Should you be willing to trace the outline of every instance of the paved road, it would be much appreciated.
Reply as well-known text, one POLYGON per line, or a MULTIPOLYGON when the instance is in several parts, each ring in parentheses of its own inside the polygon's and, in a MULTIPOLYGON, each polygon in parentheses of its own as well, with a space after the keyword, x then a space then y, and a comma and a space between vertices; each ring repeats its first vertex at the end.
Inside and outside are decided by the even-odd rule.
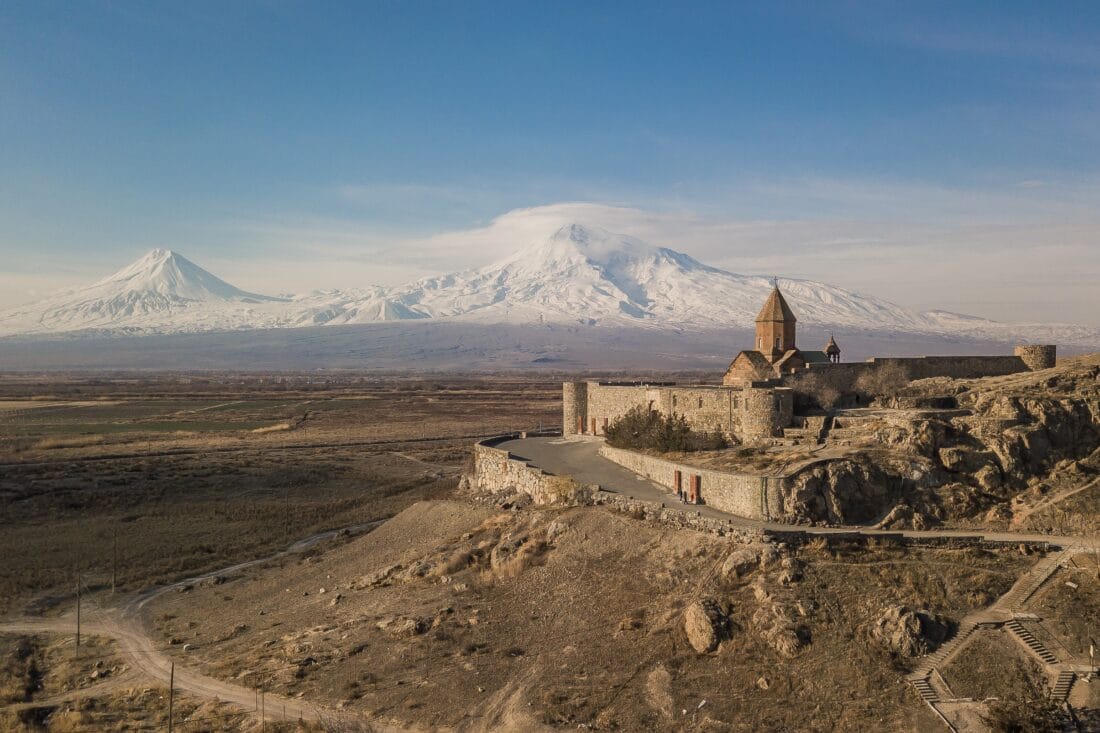
MULTIPOLYGON (((673 507, 681 506, 672 491, 605 458, 597 453, 603 441, 590 439, 566 439, 558 437, 537 437, 507 441, 495 446, 550 473, 571 476, 581 483, 599 485, 603 490, 673 507)), ((744 518, 704 506, 684 506, 684 511, 729 522, 738 527, 785 532, 796 530, 819 535, 854 533, 870 536, 899 535, 915 539, 924 538, 978 537, 995 542, 1045 542, 1064 547, 1089 547, 1092 543, 1083 537, 1017 532, 999 532, 976 530, 883 530, 860 526, 824 527, 778 523, 744 518)))

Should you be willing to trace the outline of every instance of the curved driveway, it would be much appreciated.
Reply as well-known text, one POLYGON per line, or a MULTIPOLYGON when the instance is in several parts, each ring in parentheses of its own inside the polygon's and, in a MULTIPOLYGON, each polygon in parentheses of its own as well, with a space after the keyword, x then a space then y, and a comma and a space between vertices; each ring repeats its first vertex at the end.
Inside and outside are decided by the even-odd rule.
MULTIPOLYGON (((507 450, 516 459, 525 461, 555 475, 569 475, 582 484, 598 484, 602 490, 644 501, 661 503, 674 508, 680 503, 670 490, 601 456, 598 451, 604 441, 588 438, 534 437, 508 441, 495 445, 498 449, 507 450)), ((724 512, 705 505, 686 505, 683 511, 730 522, 738 527, 783 533, 798 531, 816 535, 855 534, 870 536, 900 536, 916 539, 972 538, 992 542, 1017 543, 1047 543, 1063 547, 1090 547, 1090 541, 1083 537, 1029 533, 942 529, 932 530, 884 530, 861 526, 825 527, 789 524, 749 519, 724 512)))

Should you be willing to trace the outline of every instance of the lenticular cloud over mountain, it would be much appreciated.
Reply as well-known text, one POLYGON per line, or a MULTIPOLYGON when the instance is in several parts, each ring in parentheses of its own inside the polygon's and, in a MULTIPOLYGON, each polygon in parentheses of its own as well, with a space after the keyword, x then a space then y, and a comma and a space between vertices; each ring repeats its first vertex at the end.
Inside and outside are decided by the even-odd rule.
MULTIPOLYGON (((488 266, 420 280, 402 286, 323 291, 283 298, 244 292, 174 252, 156 249, 124 269, 87 287, 63 292, 39 303, 0 313, 0 334, 163 334, 432 320, 488 324, 561 324, 577 327, 616 327, 687 331, 749 327, 772 286, 770 277, 737 274, 706 265, 685 254, 592 226, 571 222, 488 266)), ((919 313, 883 300, 814 281, 780 279, 780 285, 801 323, 845 330, 960 336, 1006 340, 1027 339, 1098 345, 1100 336, 1094 329, 1074 325, 1009 324, 939 311, 919 313)))

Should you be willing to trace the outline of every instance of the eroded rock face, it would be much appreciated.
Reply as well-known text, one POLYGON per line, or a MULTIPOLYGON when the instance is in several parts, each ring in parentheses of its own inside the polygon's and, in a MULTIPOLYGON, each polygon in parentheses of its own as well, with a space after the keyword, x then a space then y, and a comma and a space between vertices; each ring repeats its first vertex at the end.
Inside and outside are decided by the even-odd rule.
POLYGON ((1100 469, 1100 460, 1094 459, 1100 446, 1100 391, 1095 380, 1100 367, 1087 364, 1067 365, 1058 375, 1032 379, 1027 376, 981 380, 923 380, 906 387, 909 398, 929 397, 922 390, 951 395, 961 409, 937 413, 919 412, 886 414, 845 426, 851 440, 865 451, 812 466, 785 481, 781 491, 783 517, 791 521, 836 524, 882 523, 891 528, 926 528, 945 521, 1005 516, 992 510, 1044 481, 1065 480, 1072 470, 1094 473, 1100 469))
POLYGON ((692 603, 686 610, 684 616, 684 627, 690 644, 699 654, 708 653, 717 649, 719 644, 723 639, 728 638, 729 630, 729 619, 727 614, 715 599, 708 598, 692 603))
POLYGON ((947 625, 927 612, 913 610, 904 606, 897 605, 886 608, 871 628, 871 636, 877 643, 902 656, 913 657, 927 654, 935 648, 946 638, 947 625))
POLYGON ((791 478, 783 490, 782 504, 785 517, 798 521, 823 522, 833 524, 858 524, 876 521, 885 514, 906 494, 913 467, 902 467, 898 470, 885 462, 874 462, 862 455, 817 465, 791 478))

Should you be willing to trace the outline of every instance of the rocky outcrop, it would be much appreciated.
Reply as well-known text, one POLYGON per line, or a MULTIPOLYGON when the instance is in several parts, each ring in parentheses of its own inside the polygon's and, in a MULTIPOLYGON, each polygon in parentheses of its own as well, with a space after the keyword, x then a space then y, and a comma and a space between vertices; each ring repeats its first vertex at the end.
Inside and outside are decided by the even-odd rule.
POLYGON ((700 654, 708 653, 717 649, 719 644, 723 639, 728 638, 730 625, 728 614, 715 599, 707 598, 690 604, 684 614, 684 629, 690 644, 700 654))
POLYGON ((900 605, 887 607, 873 625, 870 633, 873 640, 888 649, 902 656, 913 657, 927 654, 939 645, 947 636, 948 627, 944 622, 926 611, 916 611, 900 605))
POLYGON ((839 524, 879 523, 890 528, 925 528, 943 521, 996 518, 1012 515, 1002 510, 1017 493, 1072 475, 1066 472, 1095 473, 1100 471, 1096 457, 1100 443, 1100 367, 1094 357, 1040 373, 976 380, 923 380, 906 387, 906 396, 920 402, 922 389, 930 395, 949 395, 960 410, 899 411, 854 419, 845 427, 846 439, 863 448, 839 459, 815 464, 785 480, 781 488, 783 518, 793 521, 839 524))
POLYGON ((724 559, 720 568, 720 573, 724 578, 735 579, 743 578, 754 572, 760 565, 762 561, 761 551, 757 548, 740 548, 734 550, 724 559))
POLYGON ((784 518, 790 521, 837 524, 859 524, 875 522, 890 510, 912 488, 914 475, 924 475, 919 464, 889 460, 872 460, 869 456, 861 455, 817 464, 788 479, 782 489, 782 510, 784 518))

